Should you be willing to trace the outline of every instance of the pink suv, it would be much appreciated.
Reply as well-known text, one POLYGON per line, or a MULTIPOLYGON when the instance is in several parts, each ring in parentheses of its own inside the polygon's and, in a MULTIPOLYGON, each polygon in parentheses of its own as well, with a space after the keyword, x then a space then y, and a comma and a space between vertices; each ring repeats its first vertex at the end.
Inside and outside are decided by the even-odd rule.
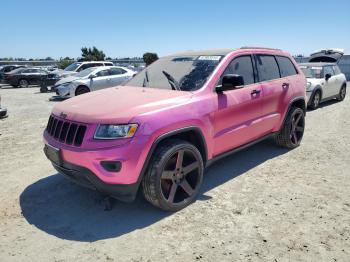
POLYGON ((247 47, 233 50, 217 50, 186 52, 164 57, 155 62, 138 74, 124 86, 118 86, 73 98, 58 104, 54 107, 44 134, 45 154, 57 170, 79 184, 99 191, 121 200, 133 201, 140 186, 146 199, 154 205, 164 210, 177 211, 195 200, 201 186, 205 167, 217 159, 270 136, 274 136, 277 144, 289 148, 298 147, 303 136, 306 101, 305 87, 306 80, 293 58, 287 53, 275 49, 247 47))

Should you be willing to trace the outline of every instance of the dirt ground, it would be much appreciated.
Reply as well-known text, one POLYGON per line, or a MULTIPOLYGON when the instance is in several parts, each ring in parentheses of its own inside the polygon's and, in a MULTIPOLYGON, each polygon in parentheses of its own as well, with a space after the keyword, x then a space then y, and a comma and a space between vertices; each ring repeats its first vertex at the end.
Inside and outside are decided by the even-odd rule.
POLYGON ((58 102, 47 101, 52 94, 40 94, 38 88, 19 89, 1 88, 2 104, 9 109, 9 117, 0 121, 0 261, 350 261, 350 97, 341 102, 328 102, 317 110, 307 112, 306 129, 302 145, 297 149, 289 151, 276 147, 272 141, 268 140, 217 162, 207 170, 199 199, 193 204, 178 213, 166 213, 154 208, 139 196, 135 202, 130 204, 115 202, 112 211, 104 211, 103 199, 96 192, 76 186, 57 173, 43 154, 42 134, 52 107, 58 102))

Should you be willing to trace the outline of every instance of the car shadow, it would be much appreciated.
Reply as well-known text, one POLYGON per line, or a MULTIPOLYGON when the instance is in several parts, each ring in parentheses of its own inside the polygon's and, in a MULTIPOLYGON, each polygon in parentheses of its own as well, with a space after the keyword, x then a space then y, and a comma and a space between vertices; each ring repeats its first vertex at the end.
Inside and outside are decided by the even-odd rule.
MULTIPOLYGON (((23 89, 20 87, 15 87, 11 85, 3 84, 1 86, 0 84, 0 89, 23 89)), ((37 85, 30 85, 26 88, 36 88, 40 86, 37 85)))
MULTIPOLYGON (((110 211, 104 211, 103 198, 97 192, 77 186, 66 179, 61 175, 55 174, 37 181, 26 188, 22 193, 20 197, 20 204, 24 218, 31 224, 44 231, 59 238, 63 239, 86 242, 91 242, 120 236, 151 225, 167 217, 172 215, 172 213, 162 211, 152 206, 139 194, 133 203, 123 203, 115 200, 113 207, 110 211)), ((205 194, 207 192, 240 175, 272 158, 277 157, 289 151, 288 150, 275 146, 272 140, 266 140, 260 143, 217 161, 206 170, 203 185, 197 201, 206 201, 211 198, 205 194)))
POLYGON ((336 99, 333 99, 320 103, 318 108, 316 109, 310 109, 308 108, 307 110, 308 112, 317 111, 317 109, 318 109, 329 106, 339 103, 340 102, 336 99))

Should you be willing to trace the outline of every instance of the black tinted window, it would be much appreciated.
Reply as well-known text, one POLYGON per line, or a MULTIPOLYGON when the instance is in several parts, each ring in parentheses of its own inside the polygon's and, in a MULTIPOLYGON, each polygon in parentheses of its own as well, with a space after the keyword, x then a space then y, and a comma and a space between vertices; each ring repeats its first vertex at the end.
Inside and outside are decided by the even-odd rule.
POLYGON ((281 76, 281 77, 285 77, 298 74, 293 64, 290 60, 289 58, 280 56, 276 56, 276 58, 278 62, 280 70, 281 76))
POLYGON ((259 75, 259 80, 262 81, 266 81, 280 78, 279 69, 276 61, 274 57, 275 56, 267 55, 257 55, 257 67, 259 75))
MULTIPOLYGON (((241 56, 236 58, 228 65, 228 66, 225 70, 223 75, 228 74, 235 74, 240 75, 242 76, 244 81, 244 85, 248 85, 254 83, 254 74, 251 56, 241 56)), ((221 83, 222 78, 219 82, 221 83)))
POLYGON ((109 70, 101 70, 103 71, 99 71, 96 75, 99 77, 106 76, 110 75, 109 70))
POLYGON ((111 75, 118 75, 126 73, 126 71, 120 68, 112 68, 110 69, 111 75))

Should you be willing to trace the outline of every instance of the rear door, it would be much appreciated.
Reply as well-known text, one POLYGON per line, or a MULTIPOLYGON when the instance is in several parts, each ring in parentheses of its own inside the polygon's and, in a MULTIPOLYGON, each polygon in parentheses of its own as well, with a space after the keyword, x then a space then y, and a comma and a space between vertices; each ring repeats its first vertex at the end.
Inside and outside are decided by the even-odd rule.
POLYGON ((111 75, 111 80, 112 86, 116 86, 121 84, 125 82, 131 78, 129 77, 128 76, 127 71, 121 68, 112 68, 110 69, 111 75))
POLYGON ((292 70, 287 68, 288 61, 283 57, 279 56, 277 57, 267 54, 259 54, 255 55, 258 74, 262 89, 262 115, 263 113, 261 130, 265 133, 269 133, 277 128, 284 113, 285 109, 285 101, 288 100, 291 95, 290 82, 289 76, 292 71, 295 75, 296 69, 292 70), (281 72, 283 73, 281 78, 281 72), (277 58, 279 60, 278 64, 277 58))
POLYGON ((251 141, 259 137, 260 135, 260 119, 262 114, 261 91, 260 83, 257 85, 253 63, 253 57, 248 54, 235 57, 226 68, 218 83, 220 86, 223 75, 228 74, 237 74, 242 76, 244 80, 244 85, 240 88, 220 93, 215 93, 215 98, 218 108, 213 114, 214 138, 214 155, 217 155, 238 147, 251 141))

